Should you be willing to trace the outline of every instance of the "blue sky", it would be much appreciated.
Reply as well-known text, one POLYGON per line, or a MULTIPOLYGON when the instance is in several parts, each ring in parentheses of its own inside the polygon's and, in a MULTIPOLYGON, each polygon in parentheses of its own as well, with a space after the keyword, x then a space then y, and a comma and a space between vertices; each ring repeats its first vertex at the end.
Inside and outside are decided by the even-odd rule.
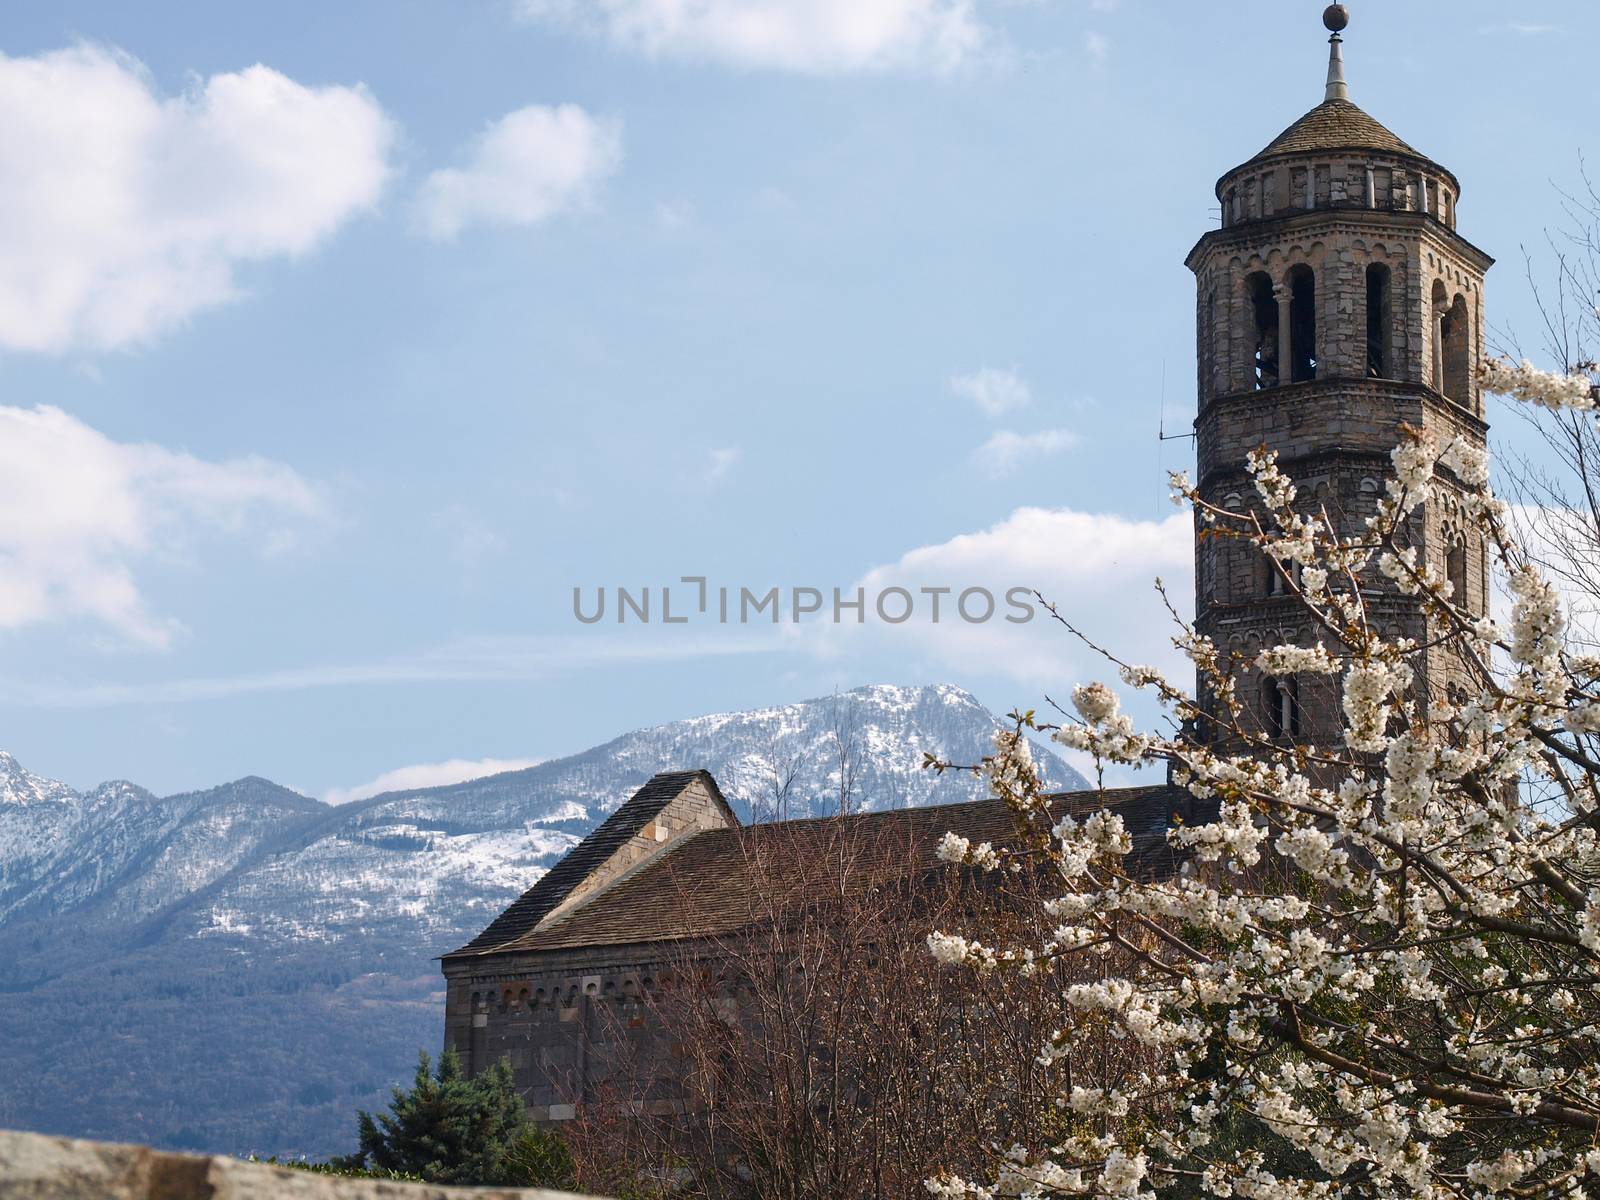
MULTIPOLYGON (((1147 584, 1159 572, 1187 606, 1188 535, 1164 495, 1164 467, 1187 465, 1188 443, 1155 441, 1163 393, 1168 430, 1186 428, 1193 406, 1193 289, 1182 258, 1214 219, 1213 181, 1320 100, 1326 53, 1319 3, 1198 5, 1161 0, 606 0, 139 6, 64 2, 7 11, 0 32, 0 368, 0 744, 33 770, 82 786, 124 776, 166 793, 258 772, 316 795, 341 794, 397 769, 452 760, 514 762, 571 752, 644 724, 813 696, 870 682, 958 682, 1001 712, 1097 673, 1084 654, 1040 620, 1028 626, 582 625, 572 617, 572 587, 658 586, 694 574, 731 587, 1039 586, 1133 657, 1168 657, 1147 584)), ((1592 5, 1463 3, 1356 5, 1345 51, 1355 101, 1462 178, 1461 231, 1502 260, 1491 278, 1492 323, 1535 334, 1519 244, 1537 250, 1592 131, 1592 5)))

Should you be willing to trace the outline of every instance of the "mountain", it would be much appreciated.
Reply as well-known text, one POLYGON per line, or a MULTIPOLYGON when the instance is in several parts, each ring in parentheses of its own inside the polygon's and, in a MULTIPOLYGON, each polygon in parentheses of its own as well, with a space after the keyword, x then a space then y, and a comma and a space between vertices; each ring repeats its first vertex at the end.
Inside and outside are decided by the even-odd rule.
MULTIPOLYGON (((124 781, 83 793, 31 774, 0 752, 0 1056, 13 1083, 0 1088, 0 1126, 220 1152, 321 1155, 351 1148, 355 1107, 382 1107, 387 1086, 409 1075, 418 1047, 435 1049, 442 1037, 442 987, 435 957, 465 942, 655 772, 706 766, 746 818, 927 804, 977 799, 983 782, 971 775, 922 770, 923 752, 974 763, 991 747, 999 721, 960 688, 873 686, 822 700, 682 721, 630 733, 574 756, 456 785, 390 793, 335 808, 256 777, 163 799, 124 781)), ((1047 751, 1038 756, 1048 783, 1063 790, 1087 785, 1047 751)))

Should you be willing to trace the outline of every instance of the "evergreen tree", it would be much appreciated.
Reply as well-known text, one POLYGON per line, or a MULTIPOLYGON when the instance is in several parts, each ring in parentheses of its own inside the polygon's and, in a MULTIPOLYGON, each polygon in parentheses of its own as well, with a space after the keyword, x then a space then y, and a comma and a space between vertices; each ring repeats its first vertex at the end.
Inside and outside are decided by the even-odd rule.
POLYGON ((509 1060, 503 1059, 483 1074, 467 1079, 453 1049, 446 1050, 432 1071, 428 1054, 422 1051, 412 1089, 393 1089, 390 1111, 376 1115, 359 1112, 360 1149, 352 1164, 417 1175, 432 1183, 470 1185, 522 1185, 523 1164, 512 1160, 512 1150, 529 1124, 524 1104, 514 1084, 509 1060))

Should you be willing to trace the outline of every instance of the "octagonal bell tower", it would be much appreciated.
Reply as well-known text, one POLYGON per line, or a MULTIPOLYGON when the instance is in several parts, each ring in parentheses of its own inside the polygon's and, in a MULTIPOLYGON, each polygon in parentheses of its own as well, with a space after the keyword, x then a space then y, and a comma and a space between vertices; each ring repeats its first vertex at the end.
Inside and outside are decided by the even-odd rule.
MULTIPOLYGON (((1198 280, 1197 484, 1205 500, 1228 509, 1261 511, 1244 466, 1251 449, 1275 449, 1306 511, 1329 511, 1351 532, 1376 508, 1402 424, 1429 431, 1441 445, 1459 435, 1482 447, 1487 431, 1476 372, 1484 351, 1483 279, 1493 260, 1457 233, 1458 181, 1451 172, 1415 150, 1350 101, 1341 37, 1350 20, 1344 5, 1334 4, 1323 15, 1331 36, 1325 100, 1217 184, 1222 226, 1201 238, 1186 261, 1198 280)), ((1320 640, 1261 553, 1239 542, 1207 537, 1197 524, 1196 625, 1220 647, 1253 658, 1262 646, 1320 640)), ((1412 517, 1411 544, 1456 585, 1456 597, 1474 612, 1487 612, 1487 554, 1461 517, 1452 482, 1443 470, 1437 497, 1412 517)), ((1262 733, 1287 740, 1322 743, 1339 737, 1341 722, 1336 685, 1325 679, 1248 678, 1239 683, 1262 733)), ((1426 627, 1419 605, 1374 580, 1368 605, 1387 633, 1422 638, 1426 627)), ((1449 687, 1449 664, 1432 660, 1421 686, 1435 692, 1449 687)))

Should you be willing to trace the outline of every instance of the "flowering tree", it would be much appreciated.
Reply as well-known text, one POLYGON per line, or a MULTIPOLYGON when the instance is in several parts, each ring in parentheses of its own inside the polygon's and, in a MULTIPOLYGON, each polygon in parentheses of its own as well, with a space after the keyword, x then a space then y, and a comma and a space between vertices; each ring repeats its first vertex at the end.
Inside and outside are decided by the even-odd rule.
MULTIPOLYGON (((1485 455, 1460 440, 1441 446, 1407 430, 1375 514, 1354 529, 1305 503, 1266 451, 1248 462, 1260 501, 1254 514, 1209 507, 1184 476, 1174 476, 1175 499, 1193 505, 1208 536, 1240 538, 1270 558, 1316 634, 1313 645, 1278 645, 1245 662, 1183 626, 1178 642, 1198 668, 1199 699, 1150 669, 1107 657, 1127 687, 1153 693, 1175 718, 1168 733, 1138 730, 1107 685, 1080 686, 1056 724, 1022 713, 981 768, 1015 814, 1019 838, 1009 850, 945 839, 944 857, 1014 877, 1049 878, 1047 937, 1024 944, 935 933, 927 942, 935 958, 995 979, 1068 955, 1101 964, 1097 976, 1063 989, 1061 1028, 1040 1047, 1043 1061, 1072 1055, 1086 1028, 1104 1031, 1158 1066, 1066 1089, 1057 1102, 1066 1124, 1023 1131, 981 1180, 944 1175, 927 1183, 935 1197, 1193 1194, 1266 1200, 1342 1195, 1580 1195, 1600 1173, 1600 658, 1569 650, 1559 592, 1512 540, 1506 506, 1491 494, 1485 455), (1188 857, 1182 871, 1156 879, 1127 861, 1133 844, 1118 815, 1063 816, 1042 791, 1026 750, 1026 731, 1040 730, 1105 765, 1168 767, 1175 785, 1214 806, 1215 819, 1172 830, 1169 840, 1188 857), (1472 613, 1440 571, 1417 558, 1407 526, 1439 486, 1455 489, 1513 601, 1506 626, 1472 613), (1240 697, 1237 680, 1254 673, 1322 681, 1340 698, 1343 735, 1300 744, 1263 734, 1240 697), (1422 636, 1384 634, 1368 603, 1385 589, 1411 597, 1426 621, 1422 636)), ((1591 369, 1563 375, 1496 361, 1482 372, 1486 390, 1558 413, 1592 415, 1598 396, 1591 369)))

